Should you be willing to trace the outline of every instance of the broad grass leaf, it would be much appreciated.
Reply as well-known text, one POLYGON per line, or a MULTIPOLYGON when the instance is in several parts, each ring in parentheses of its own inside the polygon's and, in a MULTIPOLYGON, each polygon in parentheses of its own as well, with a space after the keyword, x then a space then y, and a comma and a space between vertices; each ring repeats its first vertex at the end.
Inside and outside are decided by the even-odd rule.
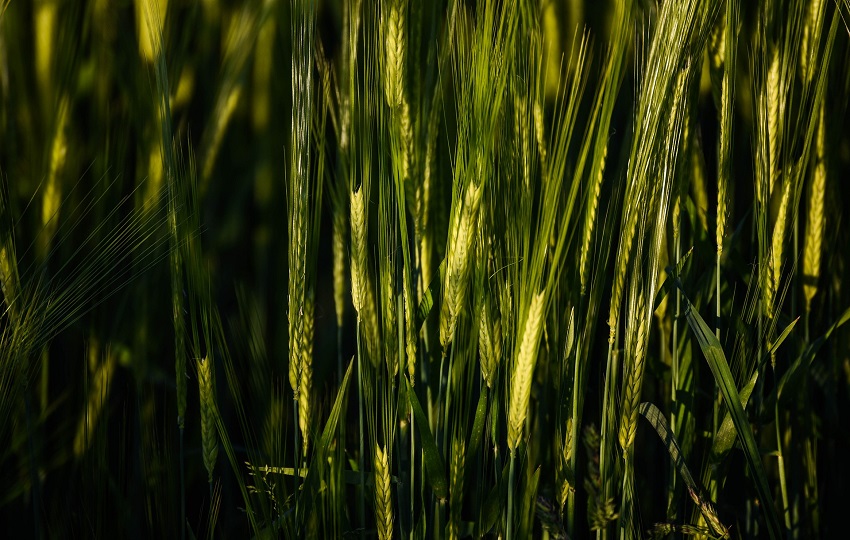
POLYGON ((415 393, 411 388, 406 378, 402 377, 404 388, 415 417, 416 425, 423 443, 423 456, 428 474, 428 478, 435 494, 440 499, 448 499, 448 486, 445 463, 432 435, 427 419, 415 393))
POLYGON ((782 530, 773 500, 772 492, 769 486, 759 450, 751 427, 741 404, 741 397, 737 389, 720 343, 712 330, 692 307, 689 300, 683 295, 685 302, 685 316, 698 341, 716 382, 722 393, 736 429, 740 437, 747 462, 751 472, 755 478, 756 487, 762 501, 769 535, 773 540, 782 537, 782 530))

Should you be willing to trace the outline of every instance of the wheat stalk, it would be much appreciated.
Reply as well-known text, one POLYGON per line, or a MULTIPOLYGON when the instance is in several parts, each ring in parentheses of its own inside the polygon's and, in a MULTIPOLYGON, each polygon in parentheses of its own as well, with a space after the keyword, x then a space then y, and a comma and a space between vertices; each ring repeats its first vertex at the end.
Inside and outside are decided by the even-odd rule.
POLYGON ((512 454, 516 451, 521 436, 527 413, 530 398, 531 384, 536 363, 540 338, 544 322, 545 292, 540 292, 533 299, 528 310, 522 338, 511 379, 510 396, 510 405, 508 417, 508 446, 512 454))

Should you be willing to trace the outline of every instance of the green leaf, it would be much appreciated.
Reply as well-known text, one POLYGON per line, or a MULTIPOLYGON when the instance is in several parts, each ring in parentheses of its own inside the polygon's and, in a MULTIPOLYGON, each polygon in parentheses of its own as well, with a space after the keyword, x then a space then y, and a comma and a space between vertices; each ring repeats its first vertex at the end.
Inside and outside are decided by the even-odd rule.
MULTIPOLYGON (((766 520, 769 534, 772 539, 779 539, 782 535, 782 530, 774 504, 772 494, 753 433, 741 403, 741 397, 738 392, 720 343, 711 329, 693 308, 683 291, 683 298, 685 302, 685 316, 698 341, 716 382, 722 393, 733 422, 741 440, 747 462, 756 482, 756 487, 766 514, 766 520)), ((681 285, 677 284, 681 290, 681 285)))
POLYGON ((494 526, 498 520, 503 515, 504 501, 506 497, 506 480, 508 476, 509 466, 509 460, 507 460, 497 483, 486 496, 482 512, 481 523, 481 534, 487 534, 494 526))
POLYGON ((530 538, 535 512, 540 472, 541 469, 539 465, 528 478, 521 503, 521 514, 518 538, 530 538))
POLYGON ((692 499, 699 508, 703 516, 714 532, 724 538, 729 537, 729 531, 720 521, 713 506, 710 501, 702 496, 702 490, 693 478, 687 466, 674 433, 670 430, 665 417, 655 405, 645 401, 639 406, 639 411, 652 426, 665 445, 679 475, 684 482, 692 499))
MULTIPOLYGON (((736 433, 730 413, 727 411, 714 439, 711 451, 711 461, 713 465, 719 464, 731 449, 734 443, 736 433)), ((759 365, 774 354, 790 334, 799 320, 799 317, 790 323, 764 354, 759 365)), ((759 373, 759 368, 755 369, 747 384, 740 390, 741 406, 746 409, 749 399, 757 381, 759 373)))
POLYGON ((310 514, 310 509, 321 488, 321 470, 326 462, 327 451, 336 435, 340 417, 345 401, 354 362, 353 357, 348 366, 335 399, 334 404, 324 428, 321 436, 317 442, 317 446, 302 489, 307 496, 302 496, 302 501, 297 507, 296 523, 303 524, 303 520, 310 514))
POLYGON ((804 373, 814 360, 817 353, 823 345, 838 328, 850 321, 850 308, 848 308, 836 322, 832 324, 828 330, 820 337, 809 345, 804 351, 802 355, 798 357, 785 373, 780 380, 776 390, 769 401, 772 402, 777 396, 781 398, 785 396, 793 395, 793 391, 798 387, 804 373))
POLYGON ((402 377, 404 384, 404 390, 408 397, 416 421, 416 425, 423 443, 423 456, 428 474, 429 481, 436 496, 444 501, 448 496, 448 492, 445 463, 430 431, 427 419, 415 393, 411 388, 406 377, 402 377))
POLYGON ((665 297, 675 285, 673 281, 674 277, 680 275, 685 265, 690 258, 693 252, 693 247, 691 247, 680 259, 678 263, 673 267, 668 267, 667 270, 668 276, 662 283, 655 298, 653 305, 653 312, 655 312, 665 297))
POLYGON ((477 451, 481 441, 485 424, 488 399, 488 388, 483 386, 476 410, 469 447, 468 455, 473 456, 477 451))

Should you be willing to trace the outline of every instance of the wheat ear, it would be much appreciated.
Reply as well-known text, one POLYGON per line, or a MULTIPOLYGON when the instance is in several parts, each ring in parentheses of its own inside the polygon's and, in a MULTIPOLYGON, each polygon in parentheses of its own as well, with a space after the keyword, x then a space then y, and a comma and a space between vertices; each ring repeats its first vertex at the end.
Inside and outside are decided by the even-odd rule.
POLYGON ((582 237, 582 243, 580 255, 580 279, 581 295, 586 294, 587 288, 591 245, 601 189, 604 176, 604 171, 608 148, 606 141, 598 168, 598 173, 594 179, 594 183, 590 192, 584 222, 582 237))
POLYGON ((303 454, 306 458, 309 446, 309 429, 311 417, 310 399, 312 387, 313 369, 312 371, 314 323, 314 304, 312 291, 305 296, 303 319, 303 332, 301 338, 301 361, 298 390, 299 426, 302 436, 302 443, 303 454))
POLYGON ((768 283, 767 296, 765 303, 765 314, 771 319, 773 315, 773 304, 776 296, 776 292, 781 278, 782 266, 784 254, 784 243, 789 215, 789 202, 794 182, 789 177, 784 184, 782 197, 772 236, 771 259, 771 264, 767 279, 768 283))
POLYGON ((511 378, 510 405, 508 421, 508 446, 512 453, 517 449, 527 414, 530 397, 531 384, 537 359, 537 355, 544 317, 545 298, 544 291, 534 297, 529 308, 519 352, 516 358, 514 370, 511 378))
POLYGON ((481 359, 481 367, 482 375, 488 388, 492 388, 501 357, 501 327, 500 320, 493 321, 489 306, 489 302, 486 300, 482 302, 481 311, 479 318, 479 351, 481 359))
POLYGON ((202 446, 203 461, 208 474, 208 482, 212 483, 214 469, 218 453, 218 446, 216 422, 216 409, 213 364, 211 357, 197 360, 197 366, 200 401, 202 446))
POLYGON ((441 310, 440 335, 441 343, 445 349, 451 341, 457 321, 466 299, 471 253, 474 247, 479 210, 483 188, 471 180, 466 189, 463 200, 463 205, 453 225, 447 265, 443 306, 441 310))
POLYGON ((620 427, 618 435, 619 443, 624 453, 628 452, 634 441, 636 431, 638 411, 638 405, 640 400, 645 362, 649 320, 646 310, 645 294, 642 288, 637 294, 636 306, 631 318, 635 321, 637 327, 630 348, 632 357, 624 391, 620 427))
POLYGON ((375 504, 377 531, 379 540, 391 540, 393 533, 393 518, 390 471, 387 453, 382 450, 379 444, 375 444, 374 467, 375 504))
POLYGON ((374 367, 378 366, 379 359, 377 333, 378 322, 374 294, 370 285, 368 270, 366 214, 363 187, 351 192, 350 199, 351 245, 351 280, 352 298, 355 309, 362 324, 362 329, 366 340, 367 352, 374 367))
POLYGON ((459 539, 459 533, 461 518, 460 516, 463 503, 464 481, 465 451, 465 443, 460 437, 454 437, 452 443, 452 455, 450 473, 450 516, 448 530, 448 539, 453 540, 459 539))
POLYGON ((803 289, 806 305, 806 311, 810 312, 812 300, 817 291, 822 252, 823 231, 825 219, 824 204, 827 177, 826 148, 825 107, 822 102, 820 109, 820 116, 817 131, 815 149, 815 164, 809 191, 808 211, 803 262, 803 289))

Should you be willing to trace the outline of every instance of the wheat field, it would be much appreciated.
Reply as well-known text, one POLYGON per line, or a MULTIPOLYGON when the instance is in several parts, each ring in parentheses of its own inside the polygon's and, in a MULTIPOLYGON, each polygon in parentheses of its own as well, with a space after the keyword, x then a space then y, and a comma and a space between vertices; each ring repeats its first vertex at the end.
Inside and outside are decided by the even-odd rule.
POLYGON ((844 0, 277 0, 0 0, 0 527, 12 538, 544 538, 841 538, 850 443, 850 237, 844 214, 850 165, 850 2, 844 0))

